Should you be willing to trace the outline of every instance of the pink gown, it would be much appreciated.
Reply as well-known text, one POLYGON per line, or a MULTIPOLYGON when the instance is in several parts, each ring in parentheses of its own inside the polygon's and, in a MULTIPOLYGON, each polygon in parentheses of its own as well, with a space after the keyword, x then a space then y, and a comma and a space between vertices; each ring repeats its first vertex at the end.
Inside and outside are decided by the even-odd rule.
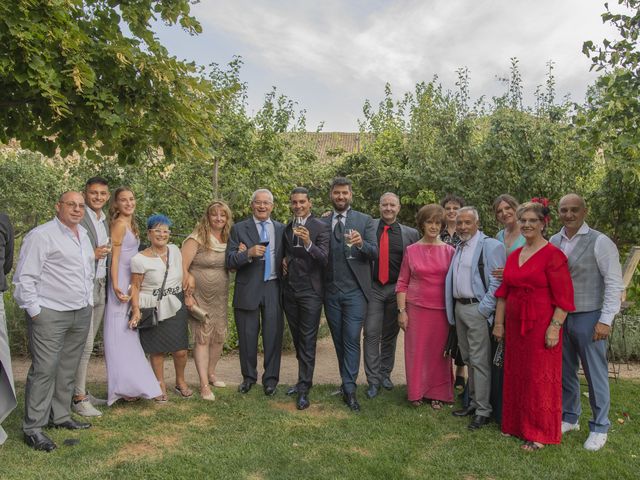
POLYGON ((421 243, 416 243, 407 247, 396 286, 396 292, 406 292, 406 304, 408 320, 408 326, 405 333, 405 366, 407 382, 408 401, 418 401, 422 399, 437 400, 445 402, 454 402, 453 375, 450 358, 443 355, 444 348, 447 340, 449 329, 445 307, 445 279, 455 249, 448 245, 429 245, 421 243))
MULTIPOLYGON (((141 397, 149 399, 156 397, 162 394, 159 384, 144 353, 140 343, 138 331, 128 329, 128 315, 129 303, 123 303, 118 300, 109 283, 108 290, 108 298, 106 306, 104 324, 104 344, 108 383, 108 404, 110 405, 120 398, 125 397, 141 397)), ((130 284, 131 275, 130 260, 138 251, 139 241, 130 230, 126 230, 122 243, 118 267, 118 284, 121 290, 126 290, 130 284)))

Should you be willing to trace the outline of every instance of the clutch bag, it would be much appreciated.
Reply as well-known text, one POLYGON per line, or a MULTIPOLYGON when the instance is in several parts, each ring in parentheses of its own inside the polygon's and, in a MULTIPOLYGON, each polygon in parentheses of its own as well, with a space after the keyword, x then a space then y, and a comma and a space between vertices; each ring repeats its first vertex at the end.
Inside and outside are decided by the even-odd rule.
POLYGON ((197 305, 193 305, 189 311, 190 315, 196 320, 199 322, 203 323, 207 323, 209 321, 209 317, 208 313, 204 309, 197 305))

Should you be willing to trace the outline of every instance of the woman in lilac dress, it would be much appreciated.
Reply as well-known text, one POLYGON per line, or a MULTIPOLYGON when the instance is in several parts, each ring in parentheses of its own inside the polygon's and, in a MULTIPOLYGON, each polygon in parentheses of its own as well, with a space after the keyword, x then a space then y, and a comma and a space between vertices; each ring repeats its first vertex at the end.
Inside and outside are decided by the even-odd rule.
POLYGON ((134 217, 136 201, 133 192, 127 187, 120 187, 114 192, 109 209, 112 250, 108 294, 104 324, 104 343, 108 382, 108 404, 110 405, 121 398, 130 402, 141 397, 149 399, 162 396, 162 391, 140 344, 138 331, 130 328, 128 315, 130 295, 129 291, 131 274, 130 262, 132 257, 138 253, 139 233, 134 217))
POLYGON ((441 223, 444 216, 444 210, 440 205, 430 204, 421 208, 417 215, 417 225, 423 236, 419 241, 407 247, 396 286, 399 326, 405 330, 405 362, 408 400, 415 406, 420 406, 425 399, 430 402, 432 408, 438 410, 442 408, 442 402, 452 403, 454 399, 453 394, 453 375, 450 358, 443 355, 449 329, 445 308, 445 280, 454 251, 453 247, 442 241, 439 236, 441 223))

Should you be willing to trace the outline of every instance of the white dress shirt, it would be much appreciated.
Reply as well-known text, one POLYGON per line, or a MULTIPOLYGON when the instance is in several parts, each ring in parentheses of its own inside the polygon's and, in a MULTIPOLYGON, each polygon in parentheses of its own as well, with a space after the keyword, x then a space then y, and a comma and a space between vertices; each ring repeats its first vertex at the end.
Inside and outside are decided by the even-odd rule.
MULTIPOLYGON (((601 234, 596 240, 594 246, 594 254, 598 268, 604 280, 604 289, 603 304, 601 310, 601 315, 599 322, 607 325, 611 325, 614 319, 615 315, 619 312, 621 304, 621 296, 624 289, 622 278, 622 274, 618 250, 615 244, 608 236, 601 234)), ((560 231, 561 240, 560 247, 567 257, 569 257, 582 235, 586 234, 591 230, 585 221, 572 238, 568 238, 564 226, 560 231)))
MULTIPOLYGON (((100 246, 107 244, 108 237, 106 227, 106 215, 100 210, 101 217, 99 219, 97 215, 91 208, 86 208, 86 215, 88 215, 92 222, 97 235, 97 245, 100 246)), ((106 264, 107 258, 105 257, 98 260, 97 268, 95 278, 98 279, 106 278, 106 264)))
MULTIPOLYGON (((267 251, 270 256, 270 260, 271 272, 269 279, 270 280, 276 279, 277 277, 276 259, 275 252, 276 245, 275 244, 275 228, 270 218, 265 220, 266 224, 266 228, 269 238, 269 244, 267 247, 267 251)), ((253 219, 255 223, 259 236, 260 236, 262 231, 261 220, 258 220, 254 215, 253 219)))
POLYGON ((93 306, 94 252, 87 232, 81 225, 77 226, 79 238, 66 226, 55 218, 50 221, 33 229, 26 235, 21 248, 19 260, 13 279, 13 283, 15 287, 14 296, 20 308, 25 309, 31 318, 37 316, 43 307, 58 311, 69 311, 81 309, 89 305, 93 306))
POLYGON ((454 298, 476 298, 473 292, 472 279, 473 257, 480 235, 479 229, 474 236, 466 242, 462 242, 458 247, 460 253, 454 257, 453 282, 453 288, 452 290, 454 298))

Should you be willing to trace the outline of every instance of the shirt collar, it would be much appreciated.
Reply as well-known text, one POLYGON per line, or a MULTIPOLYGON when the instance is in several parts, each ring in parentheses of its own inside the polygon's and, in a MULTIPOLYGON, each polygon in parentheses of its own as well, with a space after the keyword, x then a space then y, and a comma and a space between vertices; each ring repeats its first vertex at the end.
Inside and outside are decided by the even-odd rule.
POLYGON ((88 207, 86 209, 86 214, 90 215, 91 219, 95 222, 102 222, 106 221, 106 217, 103 211, 101 210, 99 211, 101 215, 99 219, 95 211, 88 207))
MULTIPOLYGON (((253 215, 253 219, 256 225, 260 225, 263 221, 258 219, 254 216, 253 215)), ((265 224, 271 224, 272 222, 270 218, 270 217, 266 220, 264 220, 265 224)))
POLYGON ((83 237, 83 235, 86 235, 86 229, 81 225, 77 225, 78 237, 76 237, 76 233, 67 226, 61 222, 57 216, 54 219, 54 220, 62 232, 66 235, 73 237, 74 239, 83 237))
POLYGON ((344 219, 345 218, 346 218, 348 213, 351 208, 350 205, 345 211, 341 212, 333 211, 333 215, 332 219, 334 220, 339 216, 337 215, 342 215, 344 219))
POLYGON ((566 234, 566 230, 564 226, 561 228, 560 233, 561 236, 568 241, 572 241, 574 239, 579 235, 584 235, 588 233, 590 229, 586 222, 583 222, 582 226, 580 227, 574 236, 570 239, 566 234))

